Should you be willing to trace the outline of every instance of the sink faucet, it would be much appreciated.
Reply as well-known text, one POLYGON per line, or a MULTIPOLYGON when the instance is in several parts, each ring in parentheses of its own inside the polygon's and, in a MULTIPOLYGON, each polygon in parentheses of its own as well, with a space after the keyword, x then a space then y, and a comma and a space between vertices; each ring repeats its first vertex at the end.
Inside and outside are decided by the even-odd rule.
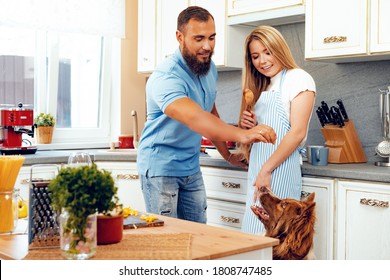
POLYGON ((131 115, 133 118, 133 145, 136 150, 138 147, 138 140, 139 142, 138 133, 138 125, 137 114, 135 110, 133 110, 131 111, 131 115))

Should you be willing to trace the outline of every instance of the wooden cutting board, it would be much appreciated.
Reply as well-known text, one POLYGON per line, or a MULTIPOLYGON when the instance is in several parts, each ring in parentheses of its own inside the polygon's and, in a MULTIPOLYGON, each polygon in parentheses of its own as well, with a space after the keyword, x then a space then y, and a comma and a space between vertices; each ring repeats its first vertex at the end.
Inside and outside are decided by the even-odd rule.
POLYGON ((144 213, 141 213, 137 216, 129 216, 126 218, 125 218, 123 223, 124 229, 132 229, 150 227, 155 227, 162 226, 164 225, 164 221, 159 219, 152 222, 147 222, 143 220, 140 219, 140 216, 144 213))

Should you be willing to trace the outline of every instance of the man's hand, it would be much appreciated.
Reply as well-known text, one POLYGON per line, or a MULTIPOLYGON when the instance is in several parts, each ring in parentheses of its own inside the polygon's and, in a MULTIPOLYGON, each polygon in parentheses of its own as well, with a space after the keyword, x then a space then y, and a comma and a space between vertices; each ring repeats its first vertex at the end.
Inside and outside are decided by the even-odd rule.
POLYGON ((248 130, 243 130, 243 136, 241 141, 240 142, 245 144, 249 144, 255 142, 259 142, 270 143, 275 144, 277 137, 276 133, 275 132, 272 127, 262 124, 260 124, 248 130))

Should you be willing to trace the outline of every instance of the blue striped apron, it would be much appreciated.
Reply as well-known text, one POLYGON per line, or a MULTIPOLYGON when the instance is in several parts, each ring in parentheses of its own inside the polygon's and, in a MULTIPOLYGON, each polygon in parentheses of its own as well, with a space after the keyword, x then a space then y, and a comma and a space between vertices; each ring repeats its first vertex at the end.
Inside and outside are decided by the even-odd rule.
MULTIPOLYGON (((260 220, 255 216, 250 208, 253 203, 253 199, 255 187, 253 185, 260 170, 263 165, 271 156, 277 148, 284 137, 291 128, 290 122, 283 106, 280 91, 287 71, 283 69, 279 90, 266 91, 262 92, 260 97, 255 106, 254 110, 256 114, 258 123, 262 123, 272 127, 275 131, 277 135, 277 139, 275 145, 267 143, 253 143, 250 154, 250 162, 248 172, 248 183, 246 202, 246 207, 242 227, 242 231, 249 233, 257 234, 265 231, 264 227, 260 220)), ((280 198, 289 198, 300 199, 302 184, 300 158, 300 153, 298 147, 287 159, 272 172, 271 183, 272 192, 280 198)))

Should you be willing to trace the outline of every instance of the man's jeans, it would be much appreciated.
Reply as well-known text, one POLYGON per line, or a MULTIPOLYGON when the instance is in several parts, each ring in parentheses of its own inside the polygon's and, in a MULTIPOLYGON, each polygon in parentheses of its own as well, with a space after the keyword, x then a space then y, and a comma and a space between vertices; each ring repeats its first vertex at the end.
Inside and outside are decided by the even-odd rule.
POLYGON ((207 219, 206 208, 207 210, 207 204, 206 193, 201 172, 199 172, 193 175, 182 177, 150 177, 141 175, 141 185, 144 197, 147 212, 193 221, 201 223, 206 223, 207 219))

